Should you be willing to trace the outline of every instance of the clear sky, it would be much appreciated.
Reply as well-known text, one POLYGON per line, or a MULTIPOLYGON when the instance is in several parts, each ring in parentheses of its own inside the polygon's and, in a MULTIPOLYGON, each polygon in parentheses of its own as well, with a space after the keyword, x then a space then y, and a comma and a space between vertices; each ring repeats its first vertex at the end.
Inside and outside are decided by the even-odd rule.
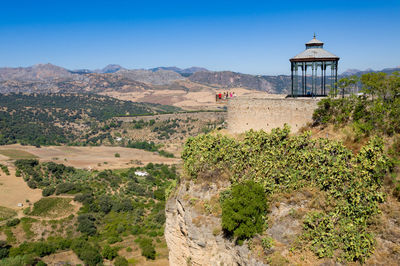
POLYGON ((320 1, 264 1, 242 0, 218 1, 200 0, 172 1, 144 0, 138 1, 130 0, 97 1, 53 0, 9 1, 1 0, 0 11, 0 66, 28 66, 39 63, 51 63, 71 69, 86 68, 92 69, 101 68, 110 63, 119 64, 127 68, 148 68, 160 66, 175 66, 182 67, 199 66, 214 70, 230 70, 244 73, 273 75, 278 74, 288 74, 290 70, 289 59, 304 50, 304 43, 310 40, 315 31, 318 39, 325 42, 325 49, 341 57, 339 64, 339 72, 352 68, 364 69, 369 68, 377 69, 400 66, 400 0, 360 1, 342 0, 320 1))

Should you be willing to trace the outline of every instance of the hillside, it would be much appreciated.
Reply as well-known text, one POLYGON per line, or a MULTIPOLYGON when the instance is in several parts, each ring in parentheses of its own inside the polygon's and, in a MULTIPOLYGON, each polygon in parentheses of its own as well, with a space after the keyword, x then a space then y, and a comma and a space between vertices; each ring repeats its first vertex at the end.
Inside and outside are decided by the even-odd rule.
POLYGON ((241 87, 255 90, 264 91, 271 93, 280 93, 287 92, 291 84, 290 76, 259 76, 237 73, 229 71, 215 72, 197 72, 189 76, 189 80, 200 83, 224 88, 234 88, 241 87))
POLYGON ((24 67, 16 68, 0 68, 0 81, 14 80, 17 81, 45 81, 61 79, 72 79, 74 76, 67 70, 61 67, 56 66, 51 64, 40 64, 30 67, 22 68, 24 67))
POLYGON ((168 70, 160 69, 156 71, 146 70, 120 70, 115 74, 123 76, 125 78, 132 80, 151 84, 156 85, 162 85, 169 84, 174 81, 185 79, 181 75, 176 72, 168 70))
POLYGON ((355 75, 357 76, 361 76, 364 74, 378 72, 382 72, 388 74, 390 74, 397 71, 400 71, 400 67, 397 67, 393 68, 385 68, 381 70, 376 70, 368 69, 364 70, 354 69, 349 69, 342 73, 341 76, 343 77, 355 75))
POLYGON ((121 125, 112 120, 113 117, 124 115, 138 115, 176 111, 181 110, 175 107, 145 103, 136 103, 125 101, 117 100, 111 97, 85 94, 35 94, 31 95, 23 94, 0 94, 0 119, 1 123, 0 132, 0 144, 10 144, 17 143, 36 145, 65 144, 84 139, 95 144, 111 137, 108 131, 110 127, 118 127, 121 125))

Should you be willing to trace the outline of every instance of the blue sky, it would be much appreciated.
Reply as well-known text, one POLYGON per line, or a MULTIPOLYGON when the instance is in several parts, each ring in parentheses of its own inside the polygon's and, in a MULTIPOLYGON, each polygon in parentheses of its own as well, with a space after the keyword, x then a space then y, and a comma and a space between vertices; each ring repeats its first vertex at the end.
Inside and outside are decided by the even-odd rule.
POLYGON ((109 1, 60 1, 8 1, 2 0, 0 12, 0 66, 28 66, 39 63, 51 63, 71 69, 86 68, 92 69, 101 68, 110 63, 119 64, 127 68, 148 68, 160 66, 176 66, 180 67, 201 66, 213 70, 230 70, 244 73, 273 75, 278 74, 288 74, 290 70, 289 58, 304 50, 304 43, 310 40, 315 31, 318 39, 324 41, 327 50, 341 57, 339 64, 339 72, 352 68, 364 69, 369 68, 377 69, 400 66, 400 0, 362 1, 341 0, 321 1, 234 1, 166 1, 123 1, 119 0, 109 1))

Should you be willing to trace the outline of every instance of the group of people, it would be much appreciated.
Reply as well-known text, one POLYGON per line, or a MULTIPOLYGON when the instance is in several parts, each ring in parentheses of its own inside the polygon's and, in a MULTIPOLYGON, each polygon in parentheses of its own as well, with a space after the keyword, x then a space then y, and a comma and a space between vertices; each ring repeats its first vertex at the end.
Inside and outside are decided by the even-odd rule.
POLYGON ((236 97, 236 93, 234 92, 220 92, 216 94, 216 101, 221 100, 225 100, 227 99, 236 97))

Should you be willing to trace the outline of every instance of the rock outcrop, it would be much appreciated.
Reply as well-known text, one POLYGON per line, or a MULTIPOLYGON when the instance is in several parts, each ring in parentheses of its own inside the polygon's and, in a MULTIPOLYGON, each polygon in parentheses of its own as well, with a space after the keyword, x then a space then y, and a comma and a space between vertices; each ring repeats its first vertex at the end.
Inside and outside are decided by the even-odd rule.
POLYGON ((246 245, 238 246, 232 241, 224 237, 220 228, 221 221, 219 215, 214 215, 213 202, 219 198, 219 192, 229 184, 213 183, 209 184, 205 183, 200 184, 196 184, 192 182, 186 182, 180 186, 172 197, 167 201, 166 210, 166 222, 165 235, 169 250, 169 261, 171 266, 181 265, 265 265, 254 258, 246 245))

